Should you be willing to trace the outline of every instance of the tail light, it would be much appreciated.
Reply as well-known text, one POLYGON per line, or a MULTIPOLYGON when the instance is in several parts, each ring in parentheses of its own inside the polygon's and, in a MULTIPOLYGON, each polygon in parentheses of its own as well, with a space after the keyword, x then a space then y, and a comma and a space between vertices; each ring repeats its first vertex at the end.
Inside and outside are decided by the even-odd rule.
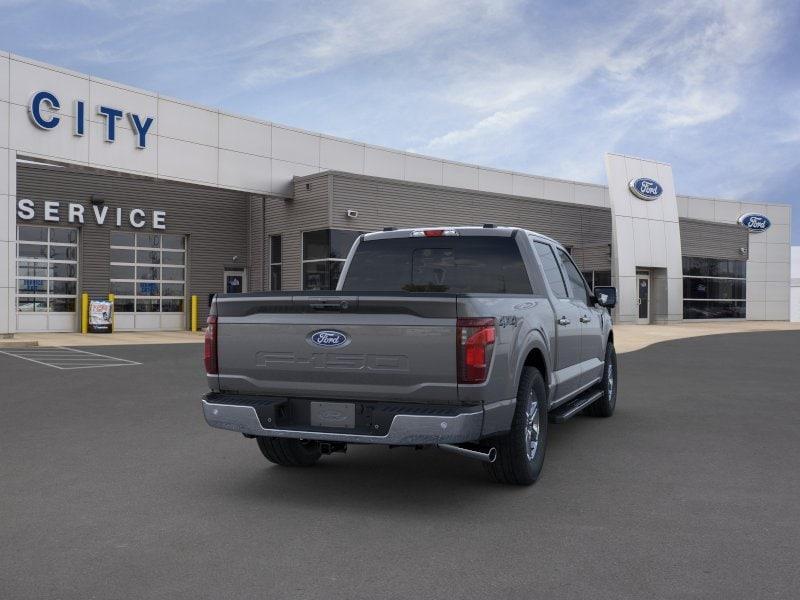
POLYGON ((469 384, 483 383, 487 378, 495 340, 495 318, 458 318, 456 331, 457 335, 458 370, 458 383, 469 384))
POLYGON ((209 315, 207 319, 207 327, 205 332, 204 359, 205 369, 208 374, 218 374, 217 345, 217 315, 209 315))

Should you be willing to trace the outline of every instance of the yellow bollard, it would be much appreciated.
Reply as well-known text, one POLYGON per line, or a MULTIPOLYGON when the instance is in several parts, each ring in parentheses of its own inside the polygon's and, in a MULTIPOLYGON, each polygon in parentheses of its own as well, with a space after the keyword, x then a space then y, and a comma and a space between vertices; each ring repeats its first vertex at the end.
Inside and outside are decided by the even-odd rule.
POLYGON ((113 333, 115 329, 115 309, 114 305, 115 299, 115 294, 109 292, 108 299, 111 303, 111 332, 113 333))
POLYGON ((88 323, 89 301, 89 294, 84 292, 81 296, 81 334, 88 334, 88 323))
POLYGON ((197 321, 198 317, 197 302, 197 296, 192 294, 191 299, 191 331, 196 333, 198 324, 197 321))

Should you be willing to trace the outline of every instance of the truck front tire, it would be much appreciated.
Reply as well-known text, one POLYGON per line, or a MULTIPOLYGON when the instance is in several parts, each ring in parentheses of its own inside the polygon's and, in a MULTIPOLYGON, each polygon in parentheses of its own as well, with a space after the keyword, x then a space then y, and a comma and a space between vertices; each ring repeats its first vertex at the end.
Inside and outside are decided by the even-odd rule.
POLYGON ((498 453, 495 462, 487 464, 487 469, 492 479, 501 483, 520 485, 531 485, 537 480, 542 470, 546 450, 548 419, 547 414, 547 398, 544 379, 540 371, 534 367, 525 367, 520 382, 517 395, 515 412, 510 431, 496 443, 498 453))
POLYGON ((309 467, 314 465, 321 457, 320 443, 300 440, 260 436, 256 438, 259 449, 267 460, 277 465, 293 467, 309 467))
POLYGON ((607 344, 604 366, 603 378, 601 383, 603 395, 591 404, 585 409, 585 413, 590 416, 606 418, 612 416, 614 412, 617 394, 618 385, 617 368, 617 359, 615 349, 613 344, 610 340, 607 344))

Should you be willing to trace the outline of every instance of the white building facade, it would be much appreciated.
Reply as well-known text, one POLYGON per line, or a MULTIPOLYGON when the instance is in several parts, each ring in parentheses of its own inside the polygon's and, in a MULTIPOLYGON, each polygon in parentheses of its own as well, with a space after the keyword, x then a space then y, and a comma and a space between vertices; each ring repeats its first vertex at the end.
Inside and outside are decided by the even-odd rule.
MULTIPOLYGON (((470 202, 479 197, 501 217, 504 206, 529 200, 556 215, 562 206, 601 209, 610 214, 608 254, 610 279, 619 289, 619 305, 614 316, 621 322, 666 323, 691 318, 744 318, 756 320, 788 320, 790 316, 790 206, 677 195, 670 165, 611 153, 606 156, 607 186, 524 174, 447 161, 305 131, 197 105, 0 52, 0 335, 39 330, 76 330, 75 299, 85 289, 96 295, 117 294, 124 328, 184 329, 188 296, 219 291, 236 279, 234 290, 281 289, 280 265, 286 274, 310 262, 304 233, 322 218, 320 231, 336 231, 333 195, 322 210, 301 195, 312 188, 302 179, 327 172, 373 178, 377 189, 395 182, 425 193, 436 191, 470 202), (207 224, 227 219, 243 237, 215 253, 224 257, 212 273, 203 270, 211 262, 189 247, 213 235, 207 224), (298 251, 269 223, 296 222, 298 251), (638 181, 651 181, 658 189, 651 199, 637 196, 631 186, 638 181), (748 230, 736 223, 746 214, 758 215, 767 228, 748 230), (95 191, 82 193, 82 182, 103 181, 95 191), (229 208, 241 201, 242 212, 227 218, 229 208), (124 181, 131 184, 129 196, 120 196, 124 181)), ((432 206, 417 215, 420 227, 436 216, 458 223, 468 211, 435 212, 432 206)), ((395 216, 388 208, 379 217, 385 225, 405 224, 400 206, 395 216)), ((353 217, 346 224, 350 232, 367 231, 373 222, 353 217)), ((307 288, 324 279, 306 277, 304 270, 294 287, 307 288)))

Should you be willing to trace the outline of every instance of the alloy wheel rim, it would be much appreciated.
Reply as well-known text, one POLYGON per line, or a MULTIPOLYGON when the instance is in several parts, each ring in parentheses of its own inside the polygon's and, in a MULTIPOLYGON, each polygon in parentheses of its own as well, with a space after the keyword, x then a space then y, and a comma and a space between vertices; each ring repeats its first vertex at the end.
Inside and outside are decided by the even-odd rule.
POLYGON ((614 387, 615 383, 614 376, 614 370, 611 361, 609 361, 607 367, 607 394, 609 399, 613 399, 614 387))
POLYGON ((527 456, 529 460, 533 460, 539 443, 540 424, 539 419, 539 405, 532 391, 529 394, 529 399, 526 412, 525 443, 527 456))

